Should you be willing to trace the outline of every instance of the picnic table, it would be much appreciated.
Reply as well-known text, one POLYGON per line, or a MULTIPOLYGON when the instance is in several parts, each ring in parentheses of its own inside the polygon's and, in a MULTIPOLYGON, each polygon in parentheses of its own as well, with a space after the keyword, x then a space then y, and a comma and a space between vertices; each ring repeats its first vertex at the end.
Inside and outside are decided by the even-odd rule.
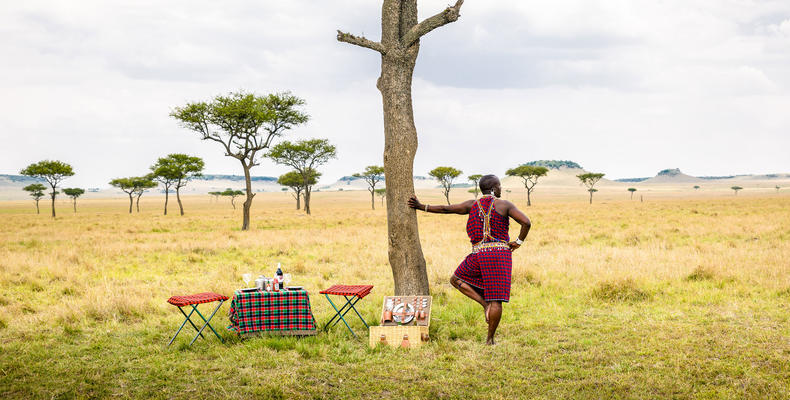
POLYGON ((316 324, 311 310, 308 292, 304 290, 282 290, 277 292, 257 291, 244 292, 237 290, 234 294, 229 311, 229 318, 231 325, 227 328, 242 336, 252 336, 260 334, 289 335, 316 335, 316 324))

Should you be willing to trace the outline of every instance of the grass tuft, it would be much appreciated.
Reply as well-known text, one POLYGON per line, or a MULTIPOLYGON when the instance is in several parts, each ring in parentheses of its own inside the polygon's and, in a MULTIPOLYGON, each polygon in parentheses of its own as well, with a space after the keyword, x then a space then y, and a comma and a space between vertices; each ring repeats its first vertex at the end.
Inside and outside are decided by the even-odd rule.
POLYGON ((697 281, 710 280, 715 279, 716 275, 713 270, 708 267, 698 266, 691 274, 686 277, 686 281, 697 281))
POLYGON ((634 302, 647 300, 651 298, 650 293, 638 287, 636 283, 631 279, 625 279, 616 281, 599 283, 593 290, 592 294, 594 298, 605 301, 634 302))

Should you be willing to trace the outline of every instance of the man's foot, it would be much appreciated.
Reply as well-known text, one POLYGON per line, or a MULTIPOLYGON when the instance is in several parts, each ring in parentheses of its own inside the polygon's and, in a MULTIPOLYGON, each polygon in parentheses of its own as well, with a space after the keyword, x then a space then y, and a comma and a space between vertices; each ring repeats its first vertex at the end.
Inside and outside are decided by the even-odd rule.
POLYGON ((487 339, 486 344, 487 345, 492 346, 496 344, 493 338, 489 338, 491 339, 487 339))

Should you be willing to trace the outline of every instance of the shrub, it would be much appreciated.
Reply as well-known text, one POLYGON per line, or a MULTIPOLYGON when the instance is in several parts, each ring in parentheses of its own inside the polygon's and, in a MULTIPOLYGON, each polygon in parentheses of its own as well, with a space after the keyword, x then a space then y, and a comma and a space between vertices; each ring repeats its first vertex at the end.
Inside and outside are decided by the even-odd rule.
POLYGON ((647 300, 652 296, 649 293, 639 288, 633 280, 628 279, 610 282, 600 282, 593 290, 592 295, 599 300, 610 301, 633 302, 647 300))

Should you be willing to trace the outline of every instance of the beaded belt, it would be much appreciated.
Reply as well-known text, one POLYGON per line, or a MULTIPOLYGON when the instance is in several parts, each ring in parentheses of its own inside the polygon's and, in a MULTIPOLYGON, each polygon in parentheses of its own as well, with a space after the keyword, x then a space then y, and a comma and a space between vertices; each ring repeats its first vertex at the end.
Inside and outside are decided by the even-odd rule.
POLYGON ((507 243, 503 242, 487 242, 485 243, 480 243, 472 245, 472 253, 477 253, 481 251, 485 251, 502 249, 506 249, 511 250, 507 243))

